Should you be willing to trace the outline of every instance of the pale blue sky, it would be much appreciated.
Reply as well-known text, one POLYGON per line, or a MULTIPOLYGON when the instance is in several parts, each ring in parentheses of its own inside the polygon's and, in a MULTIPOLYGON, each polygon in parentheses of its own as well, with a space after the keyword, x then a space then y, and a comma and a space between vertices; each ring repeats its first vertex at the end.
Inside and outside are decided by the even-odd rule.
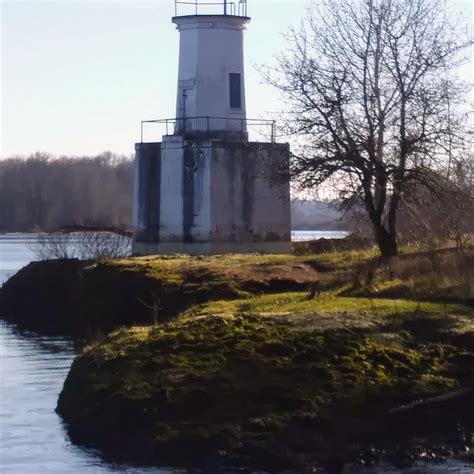
MULTIPOLYGON (((78 2, 64 0, 55 2, 11 1, 2 2, 2 130, 1 156, 32 153, 38 150, 59 154, 95 154, 105 150, 128 154, 133 152, 133 145, 139 138, 139 126, 142 119, 174 117, 179 35, 170 20, 174 13, 174 0, 78 2)), ((249 0, 249 13, 252 19, 245 37, 247 101, 248 117, 263 117, 269 111, 278 109, 276 92, 262 82, 255 65, 269 62, 286 43, 281 35, 291 23, 297 23, 304 14, 306 0, 277 1, 249 0)))
MULTIPOLYGON (((141 119, 174 117, 177 69, 178 34, 170 20, 174 13, 174 0, 134 1, 81 1, 59 0, 54 2, 1 0, 1 118, 0 157, 43 151, 71 155, 96 154, 106 150, 128 154, 133 153, 133 145, 138 140, 141 119)), ((306 0, 248 0, 251 20, 245 39, 247 104, 248 117, 264 117, 281 108, 276 91, 263 83, 255 65, 270 64, 286 43, 282 35, 291 24, 297 24, 304 13, 306 0)), ((472 17, 472 0, 452 0, 456 6, 472 17)))

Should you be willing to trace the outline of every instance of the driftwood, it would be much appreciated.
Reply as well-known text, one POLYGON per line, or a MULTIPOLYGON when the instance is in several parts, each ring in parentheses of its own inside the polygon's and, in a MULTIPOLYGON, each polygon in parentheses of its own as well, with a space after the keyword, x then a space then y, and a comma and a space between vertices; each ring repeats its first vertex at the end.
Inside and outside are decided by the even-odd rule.
POLYGON ((423 399, 419 399, 407 404, 392 409, 388 412, 391 414, 401 413, 417 409, 423 409, 430 406, 437 404, 455 400, 463 397, 471 393, 474 393, 474 387, 465 387, 438 395, 423 399))

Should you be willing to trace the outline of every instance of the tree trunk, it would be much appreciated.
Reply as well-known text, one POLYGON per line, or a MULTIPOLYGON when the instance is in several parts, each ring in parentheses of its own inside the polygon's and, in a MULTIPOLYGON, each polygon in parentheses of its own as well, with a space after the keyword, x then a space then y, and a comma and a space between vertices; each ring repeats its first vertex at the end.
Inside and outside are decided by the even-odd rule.
POLYGON ((382 258, 388 258, 393 257, 398 255, 398 246, 397 241, 396 234, 392 232, 388 232, 382 224, 372 223, 374 230, 376 242, 381 254, 382 258))

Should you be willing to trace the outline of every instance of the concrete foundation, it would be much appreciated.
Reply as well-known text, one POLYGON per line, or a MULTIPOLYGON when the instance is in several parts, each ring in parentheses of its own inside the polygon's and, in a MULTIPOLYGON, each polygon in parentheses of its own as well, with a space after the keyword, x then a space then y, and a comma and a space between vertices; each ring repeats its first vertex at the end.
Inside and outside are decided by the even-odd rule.
POLYGON ((136 145, 134 212, 134 229, 133 252, 139 254, 172 253, 181 252, 193 254, 244 252, 261 252, 284 253, 290 251, 290 199, 288 175, 289 149, 287 144, 248 142, 213 139, 186 139, 178 135, 164 137, 162 143, 140 143, 136 145))
POLYGON ((283 254, 291 253, 291 246, 289 242, 257 242, 235 243, 157 243, 134 242, 133 249, 133 254, 138 255, 173 254, 179 253, 193 255, 218 254, 241 253, 260 253, 283 254))

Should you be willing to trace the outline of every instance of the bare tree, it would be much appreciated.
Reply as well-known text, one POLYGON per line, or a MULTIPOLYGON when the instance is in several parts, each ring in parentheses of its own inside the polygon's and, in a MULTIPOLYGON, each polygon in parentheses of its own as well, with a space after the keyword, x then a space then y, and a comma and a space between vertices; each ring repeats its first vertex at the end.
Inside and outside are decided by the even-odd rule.
POLYGON ((400 222, 398 228, 401 239, 405 242, 416 242, 429 249, 433 249, 444 243, 455 242, 459 249, 465 249, 474 230, 474 190, 472 178, 472 157, 468 156, 464 161, 458 160, 456 168, 451 171, 449 178, 444 175, 433 173, 431 179, 437 185, 428 189, 413 183, 406 189, 399 210, 400 222))
POLYGON ((376 241, 383 257, 397 255, 397 215, 406 190, 415 183, 428 189, 436 189, 439 181, 431 179, 440 173, 449 177, 449 169, 455 166, 456 158, 466 145, 466 109, 463 105, 465 89, 453 73, 471 43, 459 22, 449 16, 445 3, 435 0, 323 0, 308 9, 308 14, 299 29, 293 29, 289 35, 290 49, 278 59, 277 68, 265 70, 265 78, 283 93, 288 105, 288 113, 284 116, 286 133, 296 138, 291 167, 293 181, 297 189, 320 188, 324 186, 339 195, 346 209, 362 205, 371 223, 376 241))

